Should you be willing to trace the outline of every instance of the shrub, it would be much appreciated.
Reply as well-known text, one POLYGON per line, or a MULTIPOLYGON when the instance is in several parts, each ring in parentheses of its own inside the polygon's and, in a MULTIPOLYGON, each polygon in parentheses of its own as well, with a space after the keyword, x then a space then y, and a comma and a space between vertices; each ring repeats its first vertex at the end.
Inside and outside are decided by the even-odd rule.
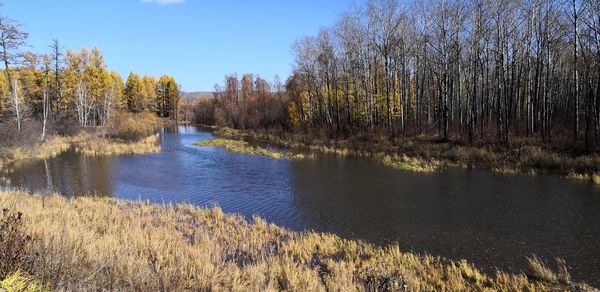
POLYGON ((139 140, 155 133, 160 126, 160 121, 153 113, 147 112, 139 113, 135 114, 135 113, 120 112, 115 114, 109 127, 108 134, 111 137, 131 141, 139 140))
POLYGON ((5 278, 22 267, 26 260, 26 256, 27 248, 31 241, 31 237, 25 233, 22 219, 22 215, 20 212, 14 213, 7 209, 3 209, 0 219, 0 280, 5 278))

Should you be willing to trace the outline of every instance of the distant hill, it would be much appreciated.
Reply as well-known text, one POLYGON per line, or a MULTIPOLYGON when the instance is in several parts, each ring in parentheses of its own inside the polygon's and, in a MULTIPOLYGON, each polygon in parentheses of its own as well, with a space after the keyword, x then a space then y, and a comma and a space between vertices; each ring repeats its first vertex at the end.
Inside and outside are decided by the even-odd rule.
POLYGON ((187 100, 192 101, 205 99, 212 98, 214 97, 213 92, 198 91, 196 92, 181 92, 182 96, 182 100, 186 101, 187 100))

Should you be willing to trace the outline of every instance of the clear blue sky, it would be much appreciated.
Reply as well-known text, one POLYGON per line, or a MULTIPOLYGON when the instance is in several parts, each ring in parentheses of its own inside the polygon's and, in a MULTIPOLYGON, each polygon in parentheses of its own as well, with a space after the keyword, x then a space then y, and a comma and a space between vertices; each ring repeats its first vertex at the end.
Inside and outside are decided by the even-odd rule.
POLYGON ((4 0, 3 14, 22 23, 23 29, 30 34, 29 43, 32 51, 39 53, 48 51, 48 46, 53 38, 58 38, 64 48, 98 47, 103 53, 108 67, 126 77, 129 71, 158 76, 165 74, 173 75, 186 91, 212 91, 214 83, 222 83, 225 74, 251 72, 271 81, 277 73, 284 81, 289 75, 293 59, 290 48, 293 41, 303 36, 316 34, 321 26, 331 26, 338 15, 351 7, 355 0, 260 0, 253 1, 185 0, 109 0, 96 1, 78 0, 4 0))

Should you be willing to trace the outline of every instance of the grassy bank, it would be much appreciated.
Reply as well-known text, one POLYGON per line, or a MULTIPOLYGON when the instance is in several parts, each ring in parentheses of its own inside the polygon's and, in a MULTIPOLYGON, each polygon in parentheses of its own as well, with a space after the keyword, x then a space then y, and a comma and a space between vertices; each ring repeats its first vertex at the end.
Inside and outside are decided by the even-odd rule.
POLYGON ((489 169, 496 172, 507 174, 525 174, 552 173, 568 178, 592 183, 600 184, 600 155, 596 153, 592 154, 576 154, 546 147, 542 145, 531 145, 525 142, 516 142, 510 147, 503 147, 491 145, 468 146, 450 142, 441 142, 423 137, 414 139, 398 139, 392 143, 386 140, 376 141, 358 138, 343 140, 329 140, 317 139, 311 136, 286 134, 274 134, 264 131, 245 131, 226 128, 214 128, 215 135, 231 139, 264 141, 292 149, 361 157, 371 157, 387 166, 418 172, 430 172, 449 167, 472 167, 489 169))
POLYGON ((299 153, 283 152, 258 146, 251 145, 247 142, 241 140, 225 139, 211 139, 209 140, 205 140, 194 143, 193 145, 197 146, 206 147, 220 147, 230 152, 242 153, 250 155, 256 155, 269 157, 275 159, 302 159, 309 158, 309 156, 299 153))
POLYGON ((53 136, 40 143, 26 144, 17 145, 6 147, 0 147, 0 169, 4 165, 15 161, 29 159, 42 159, 54 157, 67 150, 72 146, 72 139, 67 137, 57 136, 53 136))
POLYGON ((260 291, 288 290, 293 291, 340 291, 387 290, 428 291, 500 290, 505 291, 590 289, 584 285, 571 283, 564 265, 559 265, 561 272, 556 274, 538 261, 533 260, 529 278, 524 274, 508 274, 498 270, 494 276, 487 276, 465 261, 457 262, 430 256, 420 256, 400 251, 397 246, 377 247, 363 242, 346 240, 330 234, 292 232, 268 223, 255 216, 251 223, 237 215, 225 215, 219 208, 203 209, 188 205, 157 205, 104 198, 78 197, 70 200, 59 196, 34 196, 18 192, 0 192, 0 206, 11 211, 3 211, 0 231, 13 230, 10 236, 0 237, 7 244, 1 244, 0 278, 10 277, 17 271, 29 282, 48 289, 81 290, 131 290, 154 291, 203 290, 260 291))
POLYGON ((103 127, 90 126, 86 127, 70 124, 66 124, 61 126, 53 125, 42 142, 39 136, 41 124, 32 120, 27 123, 28 127, 17 133, 11 125, 0 124, 0 170, 6 165, 19 160, 52 158, 70 149, 74 149, 81 154, 94 156, 107 155, 156 153, 160 151, 157 130, 164 122, 157 118, 154 114, 145 112, 136 114, 117 112, 109 124, 103 127))
POLYGON ((92 133, 81 131, 78 135, 64 137, 58 135, 50 137, 42 142, 29 145, 21 145, 0 148, 0 168, 4 165, 20 160, 52 158, 72 148, 81 153, 88 155, 107 155, 155 153, 160 151, 160 147, 158 144, 158 135, 151 135, 142 139, 133 141, 128 141, 119 139, 109 138, 96 133, 92 133))

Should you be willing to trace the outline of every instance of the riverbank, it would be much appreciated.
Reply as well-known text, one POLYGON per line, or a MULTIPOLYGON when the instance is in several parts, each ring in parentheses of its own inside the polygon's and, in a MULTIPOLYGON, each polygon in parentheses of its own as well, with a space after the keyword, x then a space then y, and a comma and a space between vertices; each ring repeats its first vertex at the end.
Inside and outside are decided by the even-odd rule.
POLYGON ((82 131, 73 136, 64 136, 56 135, 48 138, 39 144, 21 145, 0 148, 0 169, 4 165, 20 160, 35 159, 33 160, 52 158, 70 149, 74 149, 78 152, 88 155, 92 155, 96 156, 103 155, 136 154, 156 153, 160 151, 160 147, 158 144, 158 134, 151 135, 142 139, 133 141, 126 141, 118 139, 112 139, 93 133, 82 131))
MULTIPOLYGON (((420 291, 496 290, 511 291, 537 290, 592 289, 586 285, 571 283, 564 264, 559 265, 560 273, 555 273, 534 259, 527 277, 524 273, 511 275, 500 271, 490 277, 464 261, 457 262, 431 256, 421 256, 400 251, 397 246, 379 247, 359 241, 346 240, 334 235, 310 232, 304 233, 292 232, 268 223, 255 216, 250 223, 238 215, 224 214, 219 208, 205 209, 187 205, 159 205, 98 197, 79 197, 69 199, 56 195, 47 196, 33 195, 18 191, 0 192, 0 205, 4 209, 1 229, 7 230, 7 224, 12 224, 13 233, 0 248, 9 249, 13 255, 10 266, 0 264, 1 277, 7 277, 20 270, 22 276, 39 286, 54 290, 179 290, 194 289, 205 290, 272 291, 276 290, 309 291, 393 290, 420 291)), ((8 259, 2 258, 0 262, 7 263, 8 259)))
POLYGON ((47 133, 45 139, 41 140, 37 133, 40 133, 41 126, 40 122, 29 121, 26 128, 21 131, 17 132, 5 125, 0 125, 6 128, 0 128, 0 168, 16 161, 31 159, 35 160, 51 158, 71 149, 88 156, 120 155, 156 153, 160 151, 158 129, 171 121, 157 118, 154 114, 146 112, 136 114, 123 112, 117 112, 109 124, 103 127, 97 126, 82 127, 78 125, 71 124, 51 125, 52 130, 47 133))
POLYGON ((596 184, 600 184, 600 154, 583 154, 579 155, 566 153, 541 146, 533 146, 525 144, 516 144, 512 147, 502 147, 490 145, 480 146, 467 146, 449 142, 441 142, 425 138, 417 139, 400 139, 392 143, 388 141, 375 141, 357 139, 335 140, 325 140, 303 135, 295 135, 287 133, 272 134, 266 131, 252 131, 224 128, 210 127, 216 136, 232 139, 254 141, 261 141, 295 150, 328 153, 345 156, 368 157, 372 158, 387 166, 410 171, 421 172, 432 172, 451 167, 472 168, 482 168, 505 174, 519 174, 532 175, 540 173, 547 173, 556 174, 567 178, 596 184))

